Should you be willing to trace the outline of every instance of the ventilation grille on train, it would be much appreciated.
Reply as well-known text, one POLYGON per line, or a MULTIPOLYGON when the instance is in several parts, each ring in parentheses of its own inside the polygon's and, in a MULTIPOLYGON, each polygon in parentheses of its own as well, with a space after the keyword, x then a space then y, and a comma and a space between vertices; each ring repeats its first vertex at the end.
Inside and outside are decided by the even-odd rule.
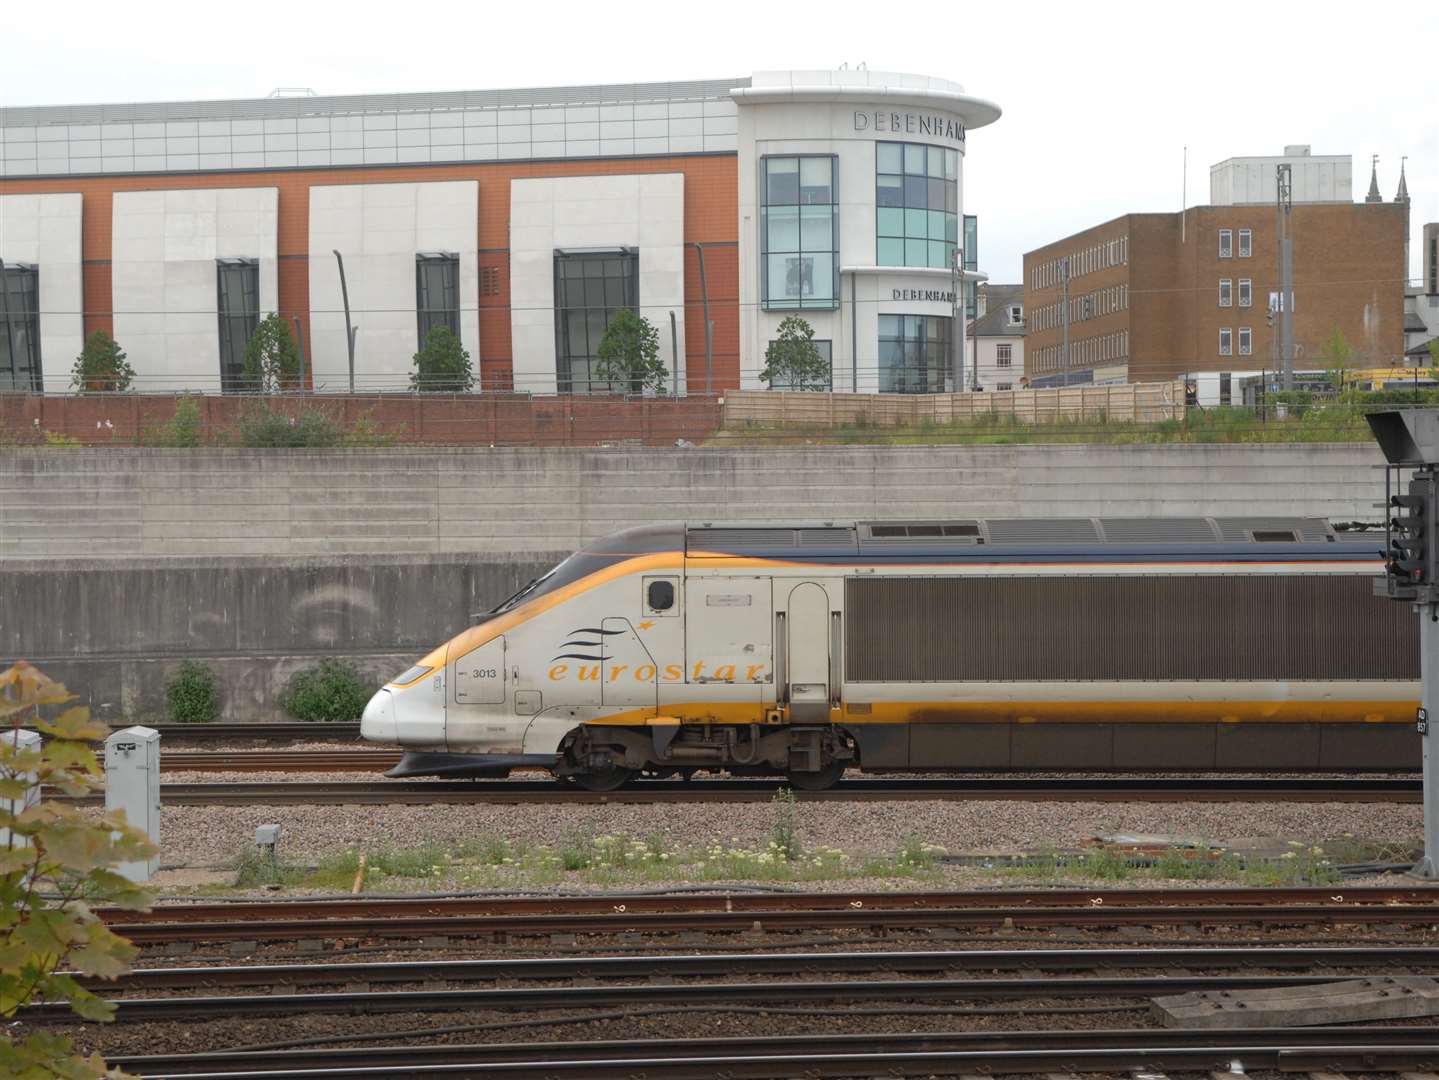
POLYGON ((986 522, 991 542, 998 544, 1061 543, 1073 543, 1098 542, 1099 534, 1092 520, 1081 518, 1019 518, 1015 519, 990 519, 986 522))
POLYGON ((1215 541, 1218 537, 1209 519, 1203 518, 1101 518, 1100 523, 1107 541, 1118 543, 1206 543, 1215 541))
POLYGON ((970 546, 985 543, 979 521, 889 522, 867 523, 861 526, 861 545, 864 550, 891 547, 921 547, 970 546))
POLYGON ((691 553, 707 552, 745 554, 782 554, 787 549, 794 551, 831 551, 837 553, 856 552, 855 531, 848 527, 827 526, 787 527, 760 527, 702 527, 687 530, 687 550, 691 553))
POLYGON ((1332 529, 1325 519, 1292 517, 1249 517, 1245 518, 1215 518, 1222 540, 1239 542, 1249 541, 1260 542, 1300 542, 1320 543, 1332 540, 1332 529))

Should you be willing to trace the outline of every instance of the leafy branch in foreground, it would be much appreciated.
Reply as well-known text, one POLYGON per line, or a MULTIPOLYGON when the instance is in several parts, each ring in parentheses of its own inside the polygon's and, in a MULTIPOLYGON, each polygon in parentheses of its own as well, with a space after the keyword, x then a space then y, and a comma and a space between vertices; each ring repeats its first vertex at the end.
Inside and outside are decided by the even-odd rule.
MULTIPOLYGON (((91 721, 86 707, 64 707, 74 698, 65 688, 23 661, 0 673, 0 724, 12 727, 0 737, 0 1018, 11 1020, 31 1000, 67 1001, 75 1013, 86 1020, 112 1020, 115 1007, 80 985, 76 975, 113 978, 129 971, 136 948, 108 929, 92 909, 92 904, 145 911, 152 895, 116 872, 118 864, 148 858, 156 849, 143 834, 127 825, 123 812, 91 817, 75 805, 46 800, 26 807, 23 802, 32 784, 74 796, 88 795, 102 786, 93 744, 110 733, 105 724, 91 721), (22 722, 46 738, 38 748, 20 748, 16 735, 22 722)), ((0 1075, 22 1078, 58 1077, 73 1080, 123 1076, 118 1070, 108 1070, 100 1056, 79 1057, 69 1039, 40 1031, 21 1040, 0 1034, 0 1075)))

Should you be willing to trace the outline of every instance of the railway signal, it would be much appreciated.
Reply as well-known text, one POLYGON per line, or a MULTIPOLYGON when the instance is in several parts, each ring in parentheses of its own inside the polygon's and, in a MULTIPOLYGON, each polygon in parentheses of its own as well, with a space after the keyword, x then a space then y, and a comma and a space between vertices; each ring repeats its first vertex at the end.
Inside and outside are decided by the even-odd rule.
POLYGON ((1389 554, 1386 569, 1394 589, 1414 591, 1435 581, 1434 562, 1435 550, 1430 538, 1434 525, 1435 485, 1432 475, 1414 476, 1410 481, 1407 494, 1391 494, 1389 504, 1394 516, 1389 520, 1389 554))
POLYGON ((1439 517, 1439 410, 1405 410, 1373 413, 1366 418, 1389 466, 1386 475, 1387 507, 1392 513, 1386 528, 1388 553, 1385 576, 1375 582, 1376 595, 1412 603, 1420 620, 1422 699, 1416 715, 1416 729, 1421 740, 1423 771, 1424 854, 1410 872, 1416 877, 1439 879, 1439 746, 1428 719, 1439 707, 1439 588, 1436 571, 1436 521, 1439 517), (1392 493, 1394 478, 1407 469, 1411 476, 1403 493, 1392 493))

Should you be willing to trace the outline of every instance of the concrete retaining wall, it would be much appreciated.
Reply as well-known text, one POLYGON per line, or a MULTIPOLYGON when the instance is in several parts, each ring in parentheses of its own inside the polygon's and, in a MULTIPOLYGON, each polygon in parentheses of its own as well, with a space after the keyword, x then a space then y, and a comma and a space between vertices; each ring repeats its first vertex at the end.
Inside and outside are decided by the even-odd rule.
POLYGON ((324 656, 344 656, 380 683, 468 624, 469 614, 490 608, 568 553, 522 552, 507 557, 383 556, 321 560, 277 558, 62 560, 14 560, 0 563, 0 664, 23 657, 66 684, 108 722, 165 720, 164 684, 183 658, 210 664, 221 684, 227 721, 280 720, 278 700, 286 680, 296 670, 324 656))
POLYGON ((84 557, 493 553, 572 550, 597 536, 633 524, 666 519, 745 520, 984 516, 1154 515, 1313 515, 1341 520, 1378 519, 1382 485, 1377 448, 1361 445, 984 446, 704 448, 654 450, 534 448, 287 450, 12 449, 0 452, 0 558, 84 557))

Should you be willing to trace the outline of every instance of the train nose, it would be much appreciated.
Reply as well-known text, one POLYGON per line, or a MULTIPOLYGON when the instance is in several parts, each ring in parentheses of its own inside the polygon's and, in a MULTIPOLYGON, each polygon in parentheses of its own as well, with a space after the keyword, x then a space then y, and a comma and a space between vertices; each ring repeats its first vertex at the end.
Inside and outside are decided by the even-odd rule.
POLYGON ((393 694, 387 689, 379 689, 370 700, 363 711, 361 719, 361 737, 367 740, 391 744, 398 743, 398 735, 395 704, 393 694))

